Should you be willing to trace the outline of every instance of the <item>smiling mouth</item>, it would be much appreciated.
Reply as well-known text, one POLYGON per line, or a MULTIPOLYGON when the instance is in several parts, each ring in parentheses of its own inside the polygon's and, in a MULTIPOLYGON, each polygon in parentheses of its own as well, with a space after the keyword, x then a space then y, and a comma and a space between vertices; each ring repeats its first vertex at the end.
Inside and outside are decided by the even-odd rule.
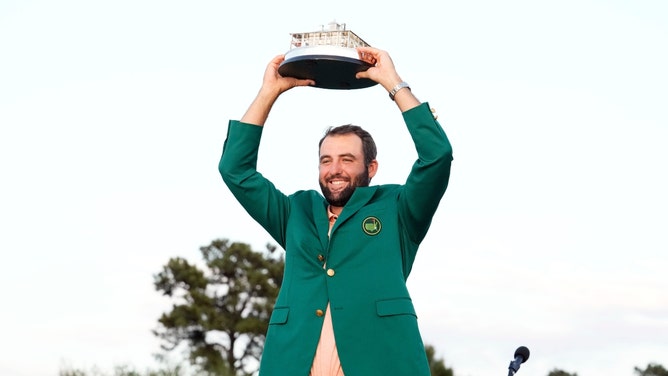
POLYGON ((335 179, 333 180, 329 180, 328 183, 330 190, 334 191, 338 191, 343 189, 347 187, 348 183, 349 183, 348 180, 340 179, 335 179))
POLYGON ((344 188, 347 184, 348 186, 348 181, 346 180, 342 180, 336 179, 338 180, 331 180, 329 181, 329 185, 333 188, 344 188))

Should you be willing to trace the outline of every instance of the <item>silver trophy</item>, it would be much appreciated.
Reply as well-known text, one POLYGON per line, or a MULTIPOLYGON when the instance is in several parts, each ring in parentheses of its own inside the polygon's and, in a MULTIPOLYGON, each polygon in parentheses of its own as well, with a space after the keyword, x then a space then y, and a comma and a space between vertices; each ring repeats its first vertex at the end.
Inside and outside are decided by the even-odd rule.
POLYGON ((352 31, 346 29, 346 25, 334 22, 330 22, 326 30, 324 25, 320 31, 294 33, 290 34, 292 38, 290 49, 285 55, 285 59, 277 71, 283 76, 314 80, 316 87, 328 89, 356 89, 369 87, 378 84, 370 79, 359 79, 355 77, 356 73, 366 70, 374 64, 361 59, 356 47, 369 45, 352 31))

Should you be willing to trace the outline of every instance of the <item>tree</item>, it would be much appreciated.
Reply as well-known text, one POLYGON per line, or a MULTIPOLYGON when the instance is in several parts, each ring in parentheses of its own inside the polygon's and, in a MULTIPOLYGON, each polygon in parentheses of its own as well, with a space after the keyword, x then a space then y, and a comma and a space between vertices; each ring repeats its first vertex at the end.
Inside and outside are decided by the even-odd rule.
POLYGON ((94 367, 89 371, 86 370, 68 366, 62 367, 58 374, 60 376, 110 376, 108 375, 117 376, 182 376, 183 372, 180 366, 166 366, 165 368, 157 370, 146 370, 145 372, 141 373, 137 371, 132 367, 127 365, 116 365, 112 374, 107 373, 102 371, 96 367, 94 367))
POLYGON ((219 239, 200 249, 204 261, 203 270, 180 257, 172 258, 154 278, 155 288, 174 301, 171 311, 161 316, 154 334, 163 340, 162 348, 169 352, 183 344, 190 362, 203 372, 215 375, 249 375, 256 369, 262 350, 270 316, 282 281, 284 262, 282 254, 274 255, 275 247, 267 245, 268 252, 255 252, 247 243, 231 243, 226 239, 219 239))
POLYGON ((435 359, 435 348, 430 345, 425 345, 426 354, 428 360, 431 373, 432 376, 454 376, 453 369, 446 367, 443 358, 435 359))
POLYGON ((547 375, 550 376, 577 376, 577 373, 571 373, 555 368, 547 375))
POLYGON ((668 376, 668 371, 662 365, 655 363, 649 363, 644 371, 637 367, 634 367, 635 373, 639 376, 668 376))

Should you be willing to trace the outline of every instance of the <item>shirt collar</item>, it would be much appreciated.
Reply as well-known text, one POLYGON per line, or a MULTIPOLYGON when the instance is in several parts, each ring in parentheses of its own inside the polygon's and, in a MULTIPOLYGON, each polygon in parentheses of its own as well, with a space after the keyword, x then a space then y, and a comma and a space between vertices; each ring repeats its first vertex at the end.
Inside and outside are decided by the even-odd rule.
POLYGON ((339 217, 331 211, 331 205, 328 205, 327 207, 327 211, 328 217, 330 221, 335 220, 339 217))

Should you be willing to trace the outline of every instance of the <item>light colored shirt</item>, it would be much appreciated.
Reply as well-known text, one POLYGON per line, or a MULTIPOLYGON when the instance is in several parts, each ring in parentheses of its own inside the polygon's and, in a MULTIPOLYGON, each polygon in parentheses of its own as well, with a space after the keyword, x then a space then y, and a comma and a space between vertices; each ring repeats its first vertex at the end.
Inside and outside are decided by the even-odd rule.
MULTIPOLYGON (((329 301, 325 313, 321 334, 312 365, 310 376, 344 376, 341 366, 336 346, 332 322, 329 301)), ((338 216, 332 213, 328 206, 329 228, 330 232, 338 216)), ((326 268, 326 261, 323 267, 326 268)))

